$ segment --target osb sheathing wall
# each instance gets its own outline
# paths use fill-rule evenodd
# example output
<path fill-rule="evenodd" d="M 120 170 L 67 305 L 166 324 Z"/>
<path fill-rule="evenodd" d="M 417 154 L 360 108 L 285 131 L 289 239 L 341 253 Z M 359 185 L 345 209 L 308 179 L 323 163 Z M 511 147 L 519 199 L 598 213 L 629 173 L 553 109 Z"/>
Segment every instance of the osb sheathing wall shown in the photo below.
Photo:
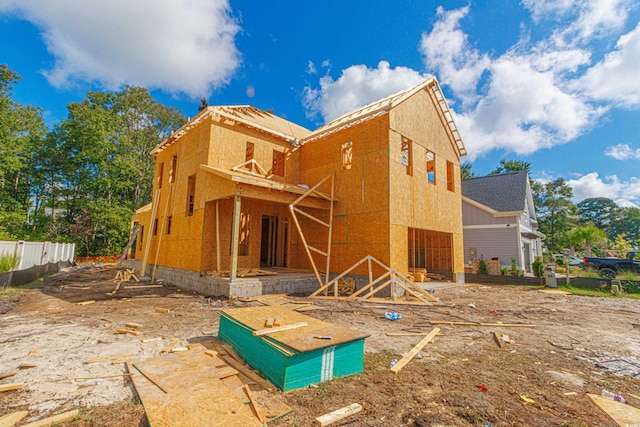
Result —
<path fill-rule="evenodd" d="M 460 169 L 460 161 L 455 148 L 441 119 L 441 111 L 432 100 L 425 88 L 390 111 L 389 117 L 390 121 L 390 214 L 391 264 L 401 272 L 408 271 L 408 234 L 407 227 L 411 227 L 448 233 L 452 233 L 452 262 L 454 277 L 456 273 L 464 271 L 464 251 L 463 244 Z M 412 140 L 412 175 L 408 175 L 406 166 L 401 163 L 401 145 L 402 137 Z M 426 149 L 435 153 L 435 185 L 428 182 L 426 167 Z M 447 190 L 447 161 L 453 162 L 454 191 Z"/>
<path fill-rule="evenodd" d="M 330 271 L 335 272 L 342 272 L 367 255 L 371 255 L 386 263 L 389 258 L 389 176 L 388 115 L 382 115 L 349 128 L 331 134 L 303 145 L 300 150 L 300 174 L 302 182 L 311 186 L 335 171 L 335 195 L 339 202 L 334 205 L 334 211 Z M 305 231 L 305 236 L 310 244 L 322 250 L 326 250 L 327 240 L 327 230 L 306 219 L 301 219 L 302 227 Z M 342 168 L 342 145 L 348 142 L 352 143 L 352 165 L 350 171 Z M 307 256 L 302 246 L 298 253 L 298 259 L 308 267 Z M 326 258 L 314 255 L 317 264 L 324 270 Z M 328 212 L 318 210 L 313 213 L 324 220 L 328 220 Z M 367 274 L 366 266 L 354 272 L 358 274 Z M 320 189 L 325 192 L 330 192 L 329 183 Z"/>
<path fill-rule="evenodd" d="M 210 120 L 203 120 L 173 144 L 156 155 L 156 165 L 154 178 L 153 197 L 157 194 L 161 164 L 163 164 L 162 182 L 156 215 L 158 222 L 157 234 L 153 236 L 153 220 L 151 220 L 151 210 L 135 216 L 134 221 L 139 221 L 144 227 L 143 244 L 151 244 L 147 264 L 155 264 L 157 255 L 157 264 L 198 271 L 200 267 L 201 239 L 204 214 L 204 200 L 198 188 L 203 186 L 206 177 L 199 165 L 207 160 L 210 143 Z M 186 217 L 188 178 L 191 174 L 196 176 L 194 214 Z M 177 157 L 174 183 L 169 183 L 173 156 Z M 171 234 L 167 234 L 167 216 L 171 216 Z M 139 250 L 138 256 L 141 260 L 145 250 Z M 160 253 L 156 252 L 160 243 Z"/>

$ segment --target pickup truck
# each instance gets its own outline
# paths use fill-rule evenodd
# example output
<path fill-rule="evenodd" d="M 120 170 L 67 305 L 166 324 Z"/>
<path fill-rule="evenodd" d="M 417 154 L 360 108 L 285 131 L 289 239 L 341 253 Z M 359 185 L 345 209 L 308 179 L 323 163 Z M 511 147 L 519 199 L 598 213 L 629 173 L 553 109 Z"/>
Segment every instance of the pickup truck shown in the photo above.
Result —
<path fill-rule="evenodd" d="M 598 271 L 601 276 L 612 279 L 615 278 L 618 273 L 624 271 L 629 271 L 639 273 L 640 271 L 640 250 L 633 250 L 628 252 L 625 259 L 609 257 L 604 258 L 588 257 L 584 257 L 584 264 L 585 268 L 590 267 Z"/>

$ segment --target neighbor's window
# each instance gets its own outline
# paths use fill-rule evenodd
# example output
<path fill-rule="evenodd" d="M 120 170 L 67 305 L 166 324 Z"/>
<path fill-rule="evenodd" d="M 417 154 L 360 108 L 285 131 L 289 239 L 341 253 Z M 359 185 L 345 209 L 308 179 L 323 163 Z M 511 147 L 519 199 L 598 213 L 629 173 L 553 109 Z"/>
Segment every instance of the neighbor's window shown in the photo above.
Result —
<path fill-rule="evenodd" d="M 188 177 L 187 199 L 186 204 L 186 216 L 192 216 L 194 212 L 195 190 L 195 185 L 196 175 L 192 175 Z"/>
<path fill-rule="evenodd" d="M 353 155 L 352 148 L 353 150 L 352 143 L 353 142 L 347 142 L 344 144 L 342 144 L 341 152 L 342 164 L 342 169 L 345 170 L 351 170 L 352 166 L 352 159 Z"/>
<path fill-rule="evenodd" d="M 161 164 L 160 162 L 158 173 L 158 189 L 162 188 L 163 178 L 164 166 L 164 162 L 162 162 Z"/>
<path fill-rule="evenodd" d="M 285 153 L 275 150 L 273 150 L 272 170 L 272 174 L 279 176 L 284 177 L 285 171 Z"/>
<path fill-rule="evenodd" d="M 453 192 L 454 190 L 454 166 L 452 162 L 448 161 L 447 162 L 447 188 L 448 190 Z"/>
<path fill-rule="evenodd" d="M 406 171 L 407 175 L 412 175 L 412 141 L 407 138 L 402 137 L 401 144 L 401 163 L 406 167 Z"/>
<path fill-rule="evenodd" d="M 174 155 L 172 158 L 171 167 L 170 173 L 169 180 L 170 183 L 174 183 L 176 178 L 177 157 L 177 156 Z"/>
<path fill-rule="evenodd" d="M 427 179 L 429 183 L 435 184 L 436 182 L 435 159 L 435 155 L 436 154 L 431 151 L 427 150 L 426 153 L 426 161 Z"/>

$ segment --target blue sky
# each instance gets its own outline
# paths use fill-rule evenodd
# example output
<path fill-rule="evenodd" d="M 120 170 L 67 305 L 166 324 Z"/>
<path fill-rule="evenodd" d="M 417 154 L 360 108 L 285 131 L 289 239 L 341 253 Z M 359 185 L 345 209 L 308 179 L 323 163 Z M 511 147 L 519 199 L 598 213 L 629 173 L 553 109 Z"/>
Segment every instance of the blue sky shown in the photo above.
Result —
<path fill-rule="evenodd" d="M 65 118 L 67 103 L 83 100 L 88 90 L 119 90 L 124 84 L 146 86 L 159 102 L 177 107 L 187 116 L 196 115 L 200 97 L 206 97 L 210 105 L 250 104 L 265 109 L 272 107 L 276 113 L 310 129 L 351 110 L 414 85 L 433 75 L 439 79 L 456 119 L 469 155 L 461 160 L 471 162 L 477 175 L 488 174 L 503 158 L 531 162 L 533 178 L 545 181 L 562 177 L 574 188 L 575 203 L 588 197 L 609 197 L 623 206 L 640 206 L 640 5 L 638 0 L 409 1 L 308 1 L 192 0 L 0 0 L 0 60 L 23 77 L 13 93 L 15 101 L 42 107 L 49 126 Z"/>

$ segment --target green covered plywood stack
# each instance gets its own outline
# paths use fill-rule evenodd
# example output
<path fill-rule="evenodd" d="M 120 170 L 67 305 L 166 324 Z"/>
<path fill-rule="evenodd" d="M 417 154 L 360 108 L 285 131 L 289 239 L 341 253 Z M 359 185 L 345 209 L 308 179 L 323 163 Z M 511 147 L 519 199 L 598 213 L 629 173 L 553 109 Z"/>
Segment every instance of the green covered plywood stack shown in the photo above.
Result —
<path fill-rule="evenodd" d="M 283 391 L 292 390 L 335 378 L 363 372 L 364 340 L 368 335 L 359 331 L 322 321 L 279 306 L 265 306 L 225 310 L 221 312 L 219 333 L 219 337 L 232 346 L 237 353 L 255 369 Z M 260 336 L 254 336 L 253 331 L 265 329 L 265 322 L 269 319 L 279 319 L 282 326 L 307 322 L 307 326 Z M 331 337 L 331 339 L 320 339 L 315 337 Z"/>

